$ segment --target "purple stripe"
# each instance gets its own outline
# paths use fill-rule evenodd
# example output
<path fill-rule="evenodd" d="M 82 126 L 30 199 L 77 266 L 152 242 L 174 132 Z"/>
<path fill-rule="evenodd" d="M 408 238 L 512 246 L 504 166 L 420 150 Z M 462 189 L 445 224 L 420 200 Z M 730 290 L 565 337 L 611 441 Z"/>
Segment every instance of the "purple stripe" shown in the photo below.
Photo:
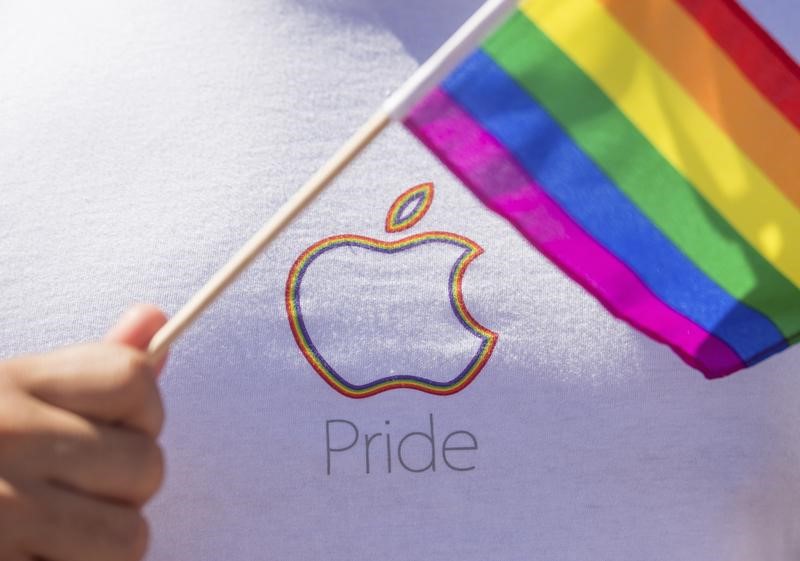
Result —
<path fill-rule="evenodd" d="M 413 109 L 405 121 L 406 126 L 442 160 L 476 195 L 487 206 L 510 221 L 523 235 L 571 277 L 594 295 L 614 314 L 655 339 L 668 345 L 690 365 L 700 370 L 709 378 L 720 377 L 745 367 L 740 358 L 728 345 L 668 306 L 655 296 L 629 268 L 589 235 L 568 216 L 517 163 L 513 155 L 488 133 L 443 90 L 437 89 L 432 92 Z"/>

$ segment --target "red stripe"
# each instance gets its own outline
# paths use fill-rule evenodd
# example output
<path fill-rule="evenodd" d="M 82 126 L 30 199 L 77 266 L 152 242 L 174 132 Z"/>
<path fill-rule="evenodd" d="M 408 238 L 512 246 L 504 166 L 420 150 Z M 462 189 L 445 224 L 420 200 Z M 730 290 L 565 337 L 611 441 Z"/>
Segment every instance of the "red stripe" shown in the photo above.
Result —
<path fill-rule="evenodd" d="M 784 49 L 734 0 L 674 0 L 685 8 L 704 28 L 707 32 L 733 60 L 740 69 L 761 92 L 768 99 L 800 130 L 800 67 Z"/>

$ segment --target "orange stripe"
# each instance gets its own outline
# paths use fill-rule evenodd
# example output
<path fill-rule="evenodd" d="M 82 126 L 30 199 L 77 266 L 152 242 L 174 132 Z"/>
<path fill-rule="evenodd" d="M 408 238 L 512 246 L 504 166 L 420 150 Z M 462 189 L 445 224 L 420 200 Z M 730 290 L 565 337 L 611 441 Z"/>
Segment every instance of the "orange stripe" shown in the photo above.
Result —
<path fill-rule="evenodd" d="M 751 17 L 748 12 L 734 0 L 674 0 L 679 4 L 697 21 L 712 38 L 730 57 L 741 70 L 778 110 L 800 130 L 800 67 L 775 39 Z"/>
<path fill-rule="evenodd" d="M 599 0 L 641 45 L 669 72 L 709 115 L 796 206 L 800 209 L 800 182 L 798 178 L 798 158 L 800 154 L 800 134 L 749 81 L 721 48 L 686 11 L 672 0 Z"/>

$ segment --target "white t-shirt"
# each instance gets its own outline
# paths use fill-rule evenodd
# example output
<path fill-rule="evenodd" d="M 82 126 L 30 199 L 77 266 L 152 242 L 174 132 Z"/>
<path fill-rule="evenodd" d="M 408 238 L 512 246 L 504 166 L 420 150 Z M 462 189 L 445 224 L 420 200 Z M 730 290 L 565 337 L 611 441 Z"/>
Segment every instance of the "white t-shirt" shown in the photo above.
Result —
<path fill-rule="evenodd" d="M 747 371 L 710 383 L 667 349 L 622 323 L 533 249 L 512 227 L 485 209 L 411 134 L 395 124 L 310 208 L 174 347 L 162 384 L 169 417 L 163 439 L 168 461 L 167 484 L 149 509 L 154 535 L 149 561 L 349 560 L 650 560 L 719 561 L 796 559 L 800 550 L 800 350 L 793 348 Z M 479 5 L 478 0 L 183 0 L 4 1 L 0 7 L 0 355 L 7 356 L 98 337 L 131 302 L 151 301 L 174 313 L 428 54 Z M 348 234 L 388 241 L 427 231 L 451 232 L 472 240 L 485 250 L 463 273 L 463 301 L 476 321 L 499 335 L 492 355 L 470 385 L 448 397 L 399 388 L 360 400 L 343 396 L 326 383 L 300 351 L 286 317 L 286 283 L 291 267 L 307 248 L 330 236 Z M 467 367 L 481 342 L 461 325 L 448 298 L 458 247 L 430 244 L 393 254 L 345 245 L 318 257 L 303 279 L 302 306 L 310 338 L 330 366 L 357 385 L 400 371 L 444 383 Z M 389 205 L 407 188 L 429 180 L 437 187 L 431 209 L 415 227 L 398 235 L 383 231 Z M 794 0 L 748 0 L 744 4 L 799 58 L 800 5 Z"/>

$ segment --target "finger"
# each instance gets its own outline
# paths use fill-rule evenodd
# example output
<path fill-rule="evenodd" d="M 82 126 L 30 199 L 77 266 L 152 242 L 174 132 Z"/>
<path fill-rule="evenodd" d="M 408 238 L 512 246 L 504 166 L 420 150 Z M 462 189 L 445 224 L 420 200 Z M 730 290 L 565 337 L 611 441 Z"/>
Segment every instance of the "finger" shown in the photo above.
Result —
<path fill-rule="evenodd" d="M 141 350 L 145 350 L 150 341 L 157 331 L 166 323 L 167 319 L 164 313 L 156 307 L 148 304 L 139 304 L 129 309 L 108 332 L 103 340 L 133 347 Z M 158 362 L 155 369 L 156 375 L 161 369 L 166 359 L 164 356 Z"/>
<path fill-rule="evenodd" d="M 140 432 L 113 426 L 93 423 L 64 411 L 53 408 L 49 414 L 53 431 L 38 439 L 39 445 L 32 456 L 42 458 L 47 461 L 37 462 L 41 477 L 91 495 L 141 506 L 154 495 L 162 484 L 164 472 L 164 457 L 155 440 Z"/>
<path fill-rule="evenodd" d="M 0 443 L 0 470 L 6 477 L 53 481 L 85 493 L 137 505 L 143 504 L 156 493 L 163 479 L 164 461 L 162 452 L 154 439 L 140 432 L 117 426 L 94 423 L 84 418 L 28 397 L 22 416 L 25 420 L 12 430 L 6 431 Z"/>
<path fill-rule="evenodd" d="M 34 513 L 32 522 L 22 540 L 23 549 L 33 555 L 52 561 L 138 561 L 143 557 L 147 547 L 149 532 L 146 522 L 140 512 L 135 508 L 100 500 L 51 485 L 44 485 L 30 490 Z"/>
<path fill-rule="evenodd" d="M 156 307 L 148 304 L 138 304 L 126 311 L 117 322 L 115 326 L 111 328 L 104 338 L 105 341 L 120 343 L 142 350 L 146 347 L 155 333 L 166 323 L 167 319 L 163 312 Z"/>
<path fill-rule="evenodd" d="M 3 365 L 22 389 L 46 403 L 101 422 L 118 423 L 140 430 L 152 436 L 157 436 L 163 424 L 163 407 L 150 362 L 145 354 L 131 348 L 108 343 L 84 345 L 62 349 L 43 355 L 14 358 Z"/>

